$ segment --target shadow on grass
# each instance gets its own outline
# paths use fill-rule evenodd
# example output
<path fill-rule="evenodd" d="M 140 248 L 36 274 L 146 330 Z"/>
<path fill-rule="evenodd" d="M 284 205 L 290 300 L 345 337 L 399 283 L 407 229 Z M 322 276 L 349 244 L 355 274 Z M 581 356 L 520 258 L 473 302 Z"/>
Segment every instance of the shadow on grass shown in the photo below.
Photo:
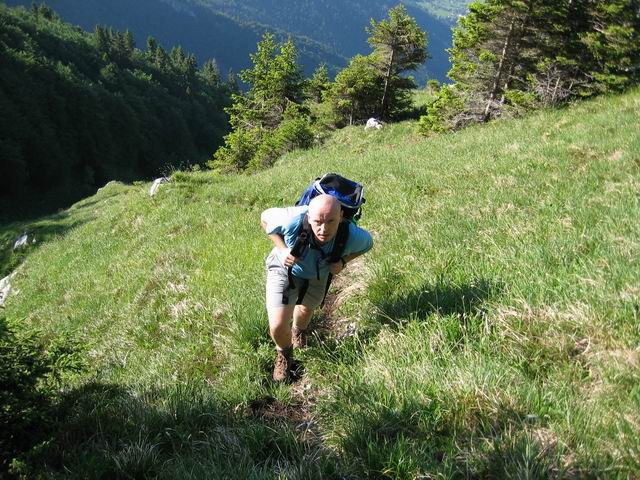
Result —
<path fill-rule="evenodd" d="M 274 405 L 255 406 L 253 401 L 247 408 L 234 408 L 216 397 L 210 389 L 187 382 L 168 387 L 154 388 L 139 391 L 115 384 L 92 382 L 63 393 L 49 408 L 48 423 L 38 426 L 46 434 L 44 442 L 34 444 L 19 457 L 13 472 L 27 478 L 36 477 L 44 472 L 63 474 L 67 478 L 185 478 L 248 478 L 252 472 L 268 472 L 283 464 L 301 464 L 310 447 L 292 425 L 280 421 Z M 260 416 L 251 410 L 260 409 Z"/>
<path fill-rule="evenodd" d="M 496 297 L 505 289 L 502 283 L 485 279 L 477 279 L 468 283 L 456 284 L 440 281 L 436 283 L 427 283 L 405 294 L 388 297 L 374 293 L 372 300 L 379 322 L 383 324 L 401 324 L 411 319 L 425 319 L 434 313 L 443 316 L 457 316 L 463 321 L 481 312 L 486 301 Z"/>
<path fill-rule="evenodd" d="M 487 415 L 485 426 L 481 422 L 472 428 L 466 428 L 456 423 L 456 418 L 435 402 L 417 402 L 413 399 L 405 397 L 400 404 L 390 408 L 384 405 L 385 396 L 372 400 L 370 408 L 349 419 L 348 426 L 341 434 L 341 451 L 347 462 L 352 460 L 357 475 L 369 478 L 419 478 L 421 473 L 427 471 L 432 473 L 434 477 L 457 478 L 528 478 L 533 479 L 564 478 L 563 467 L 556 443 L 540 434 L 544 429 L 533 429 L 524 422 L 524 411 L 518 412 L 506 405 Z"/>
<path fill-rule="evenodd" d="M 49 239 L 63 235 L 68 231 L 86 223 L 87 219 L 78 219 L 69 223 L 70 214 L 65 211 L 37 220 L 32 223 L 26 222 L 15 223 L 4 227 L 0 227 L 0 279 L 13 271 L 19 265 L 33 252 Z M 25 244 L 14 249 L 16 242 L 23 234 L 27 234 L 27 240 Z"/>

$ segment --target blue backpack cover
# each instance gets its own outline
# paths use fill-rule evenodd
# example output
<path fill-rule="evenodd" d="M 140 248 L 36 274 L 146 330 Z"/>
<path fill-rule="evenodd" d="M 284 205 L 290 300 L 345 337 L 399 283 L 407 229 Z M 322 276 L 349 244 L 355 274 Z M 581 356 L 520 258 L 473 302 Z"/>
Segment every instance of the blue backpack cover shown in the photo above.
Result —
<path fill-rule="evenodd" d="M 341 204 L 345 220 L 356 222 L 361 217 L 361 205 L 365 203 L 364 192 L 364 186 L 357 182 L 348 179 L 336 173 L 328 173 L 320 177 L 316 178 L 307 188 L 296 203 L 297 206 L 304 205 L 308 205 L 313 198 L 321 194 L 328 194 L 334 196 Z"/>

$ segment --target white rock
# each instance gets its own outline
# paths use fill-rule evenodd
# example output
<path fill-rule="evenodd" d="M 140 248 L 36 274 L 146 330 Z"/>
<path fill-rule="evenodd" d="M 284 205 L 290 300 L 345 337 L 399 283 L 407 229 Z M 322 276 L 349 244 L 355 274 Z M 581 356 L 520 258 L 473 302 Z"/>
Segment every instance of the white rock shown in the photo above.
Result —
<path fill-rule="evenodd" d="M 11 279 L 12 275 L 9 275 L 0 280 L 0 306 L 3 306 L 5 301 L 8 297 L 11 290 L 10 277 Z"/>
<path fill-rule="evenodd" d="M 23 235 L 18 238 L 14 244 L 13 249 L 14 250 L 15 250 L 20 247 L 27 244 L 28 238 L 28 236 L 25 232 Z"/>
<path fill-rule="evenodd" d="M 166 177 L 161 177 L 156 179 L 155 179 L 151 187 L 149 192 L 150 196 L 154 196 L 157 192 L 161 184 L 169 182 L 169 179 Z"/>
<path fill-rule="evenodd" d="M 383 123 L 381 122 L 377 119 L 372 117 L 368 119 L 366 124 L 365 126 L 365 130 L 371 129 L 375 128 L 375 129 L 379 130 L 383 128 Z"/>

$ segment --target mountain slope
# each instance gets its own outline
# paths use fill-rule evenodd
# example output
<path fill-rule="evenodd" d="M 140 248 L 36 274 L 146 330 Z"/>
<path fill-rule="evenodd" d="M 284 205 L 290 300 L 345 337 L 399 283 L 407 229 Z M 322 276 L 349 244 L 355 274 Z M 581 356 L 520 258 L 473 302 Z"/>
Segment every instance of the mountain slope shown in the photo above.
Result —
<path fill-rule="evenodd" d="M 0 5 L 0 132 L 0 176 L 4 181 L 0 193 L 0 215 L 28 214 L 29 204 L 39 202 L 51 212 L 65 200 L 67 206 L 112 179 L 128 181 L 153 178 L 172 166 L 203 163 L 220 144 L 228 128 L 228 119 L 223 110 L 230 104 L 230 87 L 195 67 L 184 52 L 174 52 L 171 58 L 166 54 L 162 62 L 126 43 L 124 37 L 104 32 L 100 39 L 46 13 L 36 14 Z"/>
<path fill-rule="evenodd" d="M 149 36 L 153 36 L 167 49 L 180 44 L 185 50 L 195 53 L 200 64 L 210 58 L 215 58 L 224 76 L 230 67 L 235 73 L 250 66 L 249 54 L 254 52 L 257 44 L 268 27 L 254 23 L 241 22 L 205 7 L 189 3 L 167 2 L 160 0 L 142 0 L 134 2 L 119 0 L 97 1 L 52 0 L 47 2 L 65 21 L 79 25 L 85 30 L 93 31 L 96 24 L 111 26 L 122 32 L 129 29 L 133 32 L 139 48 L 144 49 L 146 40 Z M 344 63 L 345 59 L 339 55 L 329 51 L 326 46 L 305 38 L 299 37 L 295 41 L 301 54 L 300 60 L 310 74 L 316 65 L 323 61 L 330 65 L 339 65 Z M 24 0 L 10 0 L 5 3 L 11 6 L 29 6 L 31 2 Z M 280 32 L 282 37 L 286 36 L 285 32 Z"/>
<path fill-rule="evenodd" d="M 284 37 L 291 32 L 301 53 L 301 63 L 309 75 L 321 61 L 326 63 L 334 74 L 346 65 L 349 58 L 358 53 L 368 53 L 366 28 L 372 18 L 383 19 L 391 5 L 382 1 L 367 2 L 360 0 L 336 3 L 328 2 L 254 0 L 247 2 L 235 2 L 219 0 L 143 0 L 135 2 L 120 0 L 97 1 L 51 0 L 48 4 L 61 15 L 63 19 L 91 31 L 97 23 L 112 26 L 120 30 L 131 29 L 141 47 L 150 34 L 166 47 L 178 44 L 197 55 L 199 62 L 215 57 L 224 73 L 230 68 L 237 72 L 249 66 L 249 55 L 265 30 L 274 30 Z M 451 20 L 434 17 L 421 2 L 408 2 L 409 12 L 429 35 L 429 52 L 432 57 L 416 75 L 417 81 L 424 83 L 427 77 L 444 80 L 449 67 L 448 57 L 445 51 L 451 44 Z M 29 6 L 31 2 L 27 0 L 9 0 L 6 4 Z"/>
<path fill-rule="evenodd" d="M 414 135 L 415 123 L 391 124 L 378 133 L 350 127 L 338 132 L 324 147 L 287 155 L 273 169 L 251 176 L 218 177 L 206 172 L 176 173 L 152 200 L 145 185 L 112 184 L 63 213 L 34 223 L 3 226 L 4 238 L 38 228 L 40 238 L 12 281 L 19 293 L 10 296 L 1 316 L 18 332 L 36 329 L 46 345 L 70 344 L 66 362 L 79 368 L 75 373 L 60 365 L 61 401 L 56 408 L 50 443 L 39 447 L 28 461 L 35 470 L 50 468 L 78 478 L 105 475 L 157 475 L 162 478 L 273 478 L 418 477 L 430 474 L 450 478 L 469 477 L 628 476 L 637 472 L 640 431 L 638 306 L 640 302 L 639 139 L 634 130 L 639 121 L 640 91 L 594 100 L 563 110 L 542 112 L 522 120 L 497 122 L 427 139 Z M 372 231 L 376 244 L 360 265 L 348 266 L 354 282 L 338 283 L 328 312 L 315 318 L 310 348 L 299 354 L 301 379 L 292 385 L 274 385 L 267 381 L 273 355 L 263 304 L 263 260 L 271 245 L 259 227 L 259 213 L 267 207 L 291 204 L 311 178 L 325 171 L 338 171 L 365 184 L 368 196 L 361 225 Z"/>
<path fill-rule="evenodd" d="M 372 18 L 379 20 L 386 17 L 388 10 L 392 5 L 385 1 L 377 0 L 372 1 L 354 0 L 337 3 L 331 2 L 284 0 L 253 0 L 242 2 L 229 2 L 225 0 L 191 0 L 192 2 L 207 5 L 215 10 L 245 21 L 255 21 L 310 38 L 328 46 L 330 50 L 348 58 L 358 54 L 365 54 L 369 52 L 366 29 L 370 24 Z M 419 81 L 424 81 L 426 75 L 443 81 L 449 68 L 448 57 L 444 49 L 451 47 L 451 20 L 444 20 L 433 16 L 425 5 L 419 2 L 406 2 L 409 14 L 415 18 L 419 26 L 428 33 L 430 58 L 419 74 Z M 466 3 L 458 7 L 462 14 L 466 9 Z"/>

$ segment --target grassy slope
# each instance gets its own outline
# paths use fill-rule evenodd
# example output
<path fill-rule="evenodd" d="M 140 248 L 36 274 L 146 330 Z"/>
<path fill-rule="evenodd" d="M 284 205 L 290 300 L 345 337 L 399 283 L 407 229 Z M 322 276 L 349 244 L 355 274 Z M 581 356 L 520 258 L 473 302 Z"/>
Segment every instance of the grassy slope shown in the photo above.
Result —
<path fill-rule="evenodd" d="M 10 323 L 40 330 L 46 338 L 71 337 L 80 349 L 72 358 L 83 365 L 81 373 L 64 375 L 56 447 L 49 446 L 36 461 L 62 462 L 78 476 L 130 472 L 197 478 L 212 474 L 251 477 L 317 478 L 348 475 L 411 478 L 421 474 L 533 477 L 582 474 L 621 476 L 640 471 L 640 382 L 639 367 L 640 139 L 637 134 L 640 93 L 634 92 L 528 118 L 471 128 L 456 134 L 422 139 L 413 134 L 413 123 L 394 124 L 377 133 L 348 128 L 335 134 L 324 148 L 290 154 L 271 170 L 249 177 L 218 178 L 206 173 L 179 173 L 150 200 L 147 187 L 113 184 L 55 217 L 28 224 L 1 227 L 6 244 L 15 233 L 36 229 L 48 240 L 29 252 L 13 283 L 20 292 L 10 298 L 3 314 Z M 373 232 L 377 245 L 360 266 L 350 266 L 359 288 L 338 292 L 338 303 L 307 351 L 299 355 L 305 368 L 303 379 L 291 386 L 275 386 L 267 381 L 272 354 L 263 307 L 263 259 L 270 246 L 258 225 L 259 212 L 268 206 L 290 204 L 313 176 L 333 169 L 365 183 L 369 195 L 362 224 Z"/>

